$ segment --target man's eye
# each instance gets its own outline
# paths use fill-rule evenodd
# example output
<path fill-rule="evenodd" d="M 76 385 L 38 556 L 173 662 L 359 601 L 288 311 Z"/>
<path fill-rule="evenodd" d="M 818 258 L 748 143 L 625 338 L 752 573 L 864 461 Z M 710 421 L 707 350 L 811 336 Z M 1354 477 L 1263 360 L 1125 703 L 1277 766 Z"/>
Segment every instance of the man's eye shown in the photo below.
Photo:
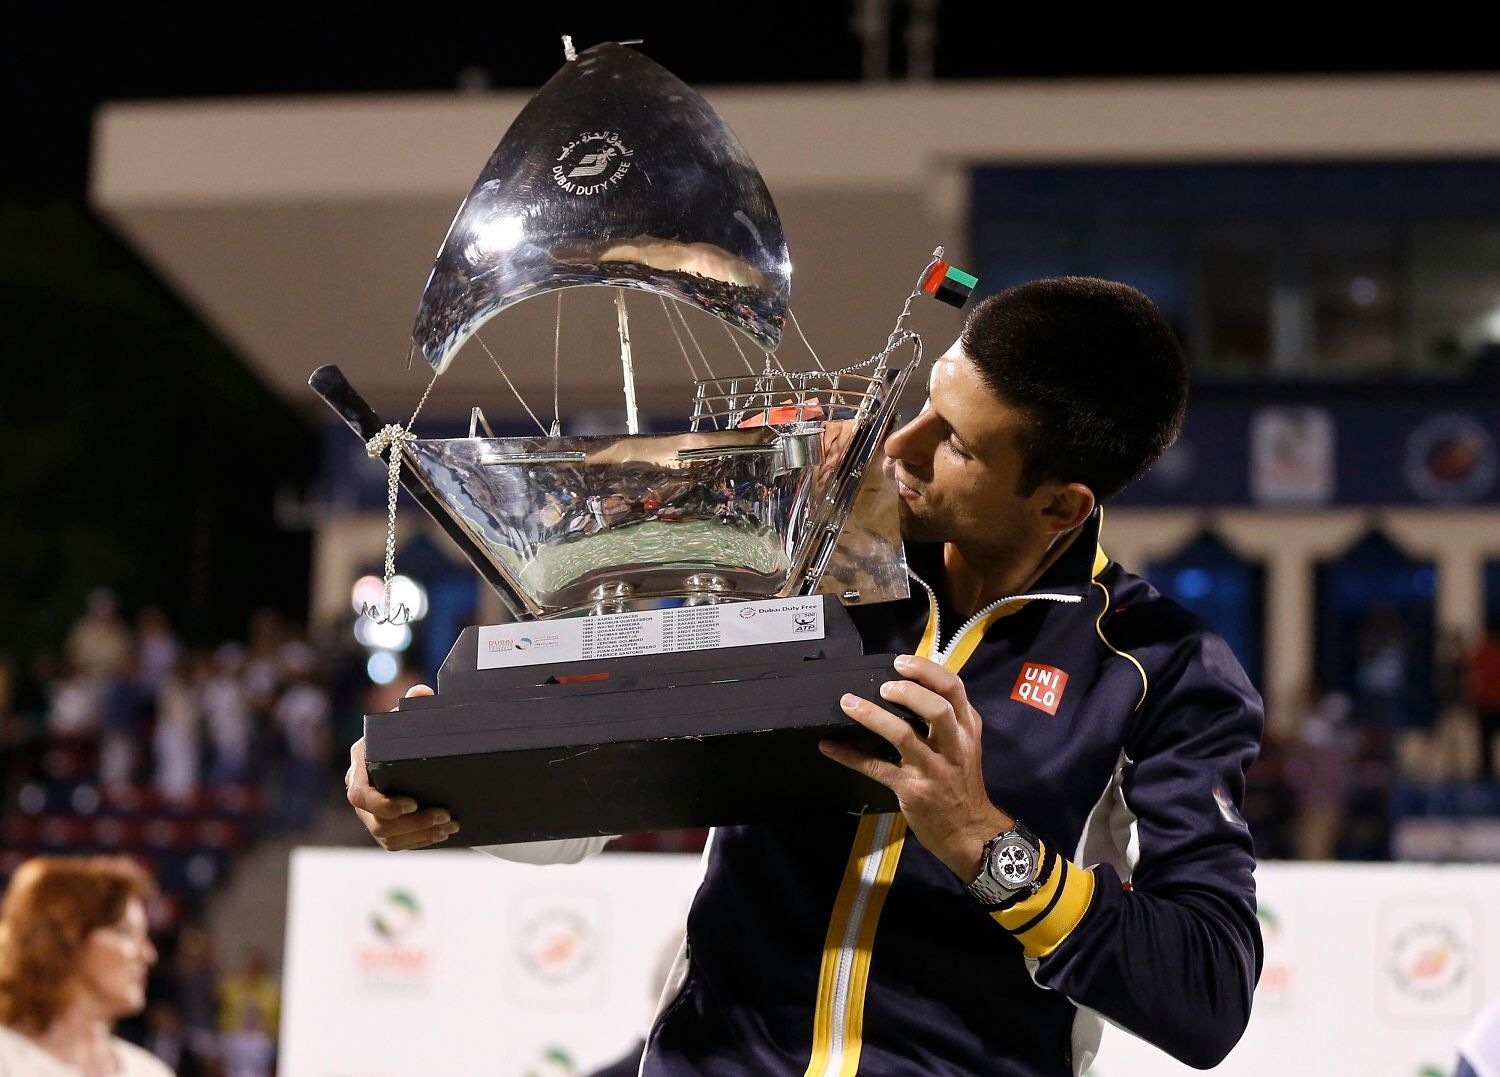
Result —
<path fill-rule="evenodd" d="M 970 454 L 966 452 L 957 440 L 955 436 L 950 432 L 945 439 L 945 443 L 949 450 L 959 457 L 965 458 L 969 458 Z"/>

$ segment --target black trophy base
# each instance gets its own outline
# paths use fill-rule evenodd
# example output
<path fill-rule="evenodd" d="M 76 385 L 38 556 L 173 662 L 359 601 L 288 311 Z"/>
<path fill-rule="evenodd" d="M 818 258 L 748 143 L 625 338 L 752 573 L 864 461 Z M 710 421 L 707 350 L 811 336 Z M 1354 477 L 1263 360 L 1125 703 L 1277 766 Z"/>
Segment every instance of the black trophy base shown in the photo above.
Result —
<path fill-rule="evenodd" d="M 387 795 L 413 796 L 421 805 L 447 807 L 462 827 L 450 844 L 476 845 L 800 819 L 810 815 L 897 810 L 894 796 L 882 786 L 821 755 L 818 740 L 837 739 L 893 759 L 889 745 L 843 715 L 838 701 L 845 691 L 878 701 L 880 684 L 895 677 L 892 655 L 864 655 L 849 617 L 836 600 L 825 596 L 825 639 L 500 669 L 477 669 L 478 628 L 464 630 L 438 673 L 437 696 L 404 699 L 397 711 L 365 716 L 367 767 L 372 784 Z"/>

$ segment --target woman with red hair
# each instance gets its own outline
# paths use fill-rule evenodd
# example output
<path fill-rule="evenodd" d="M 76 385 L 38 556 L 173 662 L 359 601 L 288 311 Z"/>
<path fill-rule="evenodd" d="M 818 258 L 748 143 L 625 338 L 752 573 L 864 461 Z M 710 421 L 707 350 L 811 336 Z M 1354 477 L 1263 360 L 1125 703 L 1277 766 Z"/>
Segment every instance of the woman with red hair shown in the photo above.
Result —
<path fill-rule="evenodd" d="M 144 871 L 128 860 L 113 858 L 38 857 L 26 862 L 16 872 L 0 906 L 0 1077 L 171 1077 L 171 1071 L 149 1053 L 112 1035 L 114 1021 L 144 1008 L 147 972 L 158 956 L 148 934 L 145 900 L 155 888 Z"/>

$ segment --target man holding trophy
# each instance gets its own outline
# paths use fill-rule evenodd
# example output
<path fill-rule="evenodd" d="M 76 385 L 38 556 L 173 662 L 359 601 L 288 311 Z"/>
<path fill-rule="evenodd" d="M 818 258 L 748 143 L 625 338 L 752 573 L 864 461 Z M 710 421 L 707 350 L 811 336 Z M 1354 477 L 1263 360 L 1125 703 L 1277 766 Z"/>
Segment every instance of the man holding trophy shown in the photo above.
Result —
<path fill-rule="evenodd" d="M 1226 645 L 1200 621 L 1107 558 L 1098 541 L 1103 503 L 1146 471 L 1178 435 L 1186 406 L 1185 357 L 1151 300 L 1128 286 L 1085 277 L 1021 284 L 978 305 L 955 345 L 932 366 L 924 409 L 884 441 L 886 479 L 896 487 L 911 597 L 849 607 L 866 655 L 898 655 L 874 689 L 831 699 L 863 742 L 829 732 L 786 752 L 817 764 L 814 781 L 839 784 L 852 773 L 889 791 L 882 810 L 765 814 L 714 829 L 681 954 L 663 991 L 642 1064 L 643 1075 L 1084 1074 L 1107 1019 L 1201 1069 L 1217 1065 L 1244 1032 L 1261 961 L 1250 834 L 1237 809 L 1261 733 L 1262 704 Z M 429 847 L 463 831 L 448 808 L 371 786 L 363 740 L 352 748 L 347 797 L 376 841 L 391 851 Z M 607 836 L 564 836 L 555 840 L 479 846 L 492 855 L 535 863 L 571 862 L 605 847 Z M 797 795 L 778 768 L 754 775 L 767 802 Z"/>

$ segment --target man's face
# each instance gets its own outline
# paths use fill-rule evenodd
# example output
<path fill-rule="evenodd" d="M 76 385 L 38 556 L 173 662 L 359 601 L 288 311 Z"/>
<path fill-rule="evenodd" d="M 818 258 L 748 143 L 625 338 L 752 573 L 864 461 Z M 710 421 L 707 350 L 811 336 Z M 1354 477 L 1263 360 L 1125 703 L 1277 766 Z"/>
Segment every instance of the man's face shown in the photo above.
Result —
<path fill-rule="evenodd" d="M 915 541 L 948 542 L 975 552 L 1012 550 L 1025 532 L 1031 499 L 1017 493 L 1023 467 L 1015 436 L 1024 416 L 985 385 L 976 369 L 956 342 L 935 364 L 930 377 L 928 402 L 914 419 L 890 435 L 886 443 L 886 472 L 899 482 L 903 535 Z"/>

